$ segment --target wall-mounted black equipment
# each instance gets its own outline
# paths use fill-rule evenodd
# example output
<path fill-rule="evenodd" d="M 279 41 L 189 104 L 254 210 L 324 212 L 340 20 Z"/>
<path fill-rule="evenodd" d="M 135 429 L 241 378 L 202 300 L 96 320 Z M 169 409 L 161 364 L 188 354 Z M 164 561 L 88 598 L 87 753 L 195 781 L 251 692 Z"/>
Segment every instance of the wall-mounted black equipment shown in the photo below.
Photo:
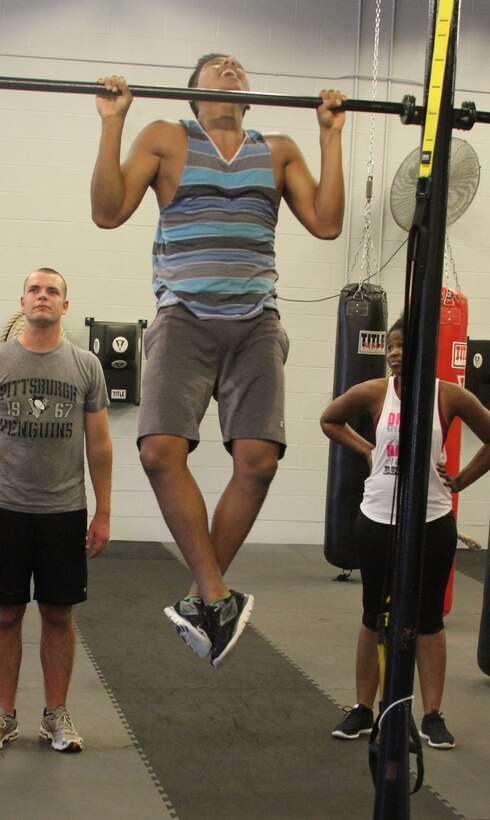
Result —
<path fill-rule="evenodd" d="M 473 393 L 482 403 L 488 409 L 490 409 L 490 340 L 476 340 L 468 338 L 467 351 L 466 366 L 465 387 Z"/>
<path fill-rule="evenodd" d="M 141 395 L 141 372 L 143 331 L 147 326 L 147 320 L 140 320 L 136 323 L 121 323 L 96 321 L 91 317 L 86 317 L 85 323 L 90 329 L 89 349 L 95 354 L 101 363 L 104 373 L 110 401 L 114 403 L 121 402 L 139 404 Z"/>

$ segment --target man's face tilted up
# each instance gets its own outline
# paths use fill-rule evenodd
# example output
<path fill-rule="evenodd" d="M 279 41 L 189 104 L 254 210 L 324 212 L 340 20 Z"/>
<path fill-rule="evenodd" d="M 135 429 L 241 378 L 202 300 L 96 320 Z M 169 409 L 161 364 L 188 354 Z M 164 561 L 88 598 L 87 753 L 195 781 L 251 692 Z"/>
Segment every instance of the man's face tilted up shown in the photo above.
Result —
<path fill-rule="evenodd" d="M 187 87 L 205 89 L 222 89 L 228 91 L 246 91 L 250 88 L 246 72 L 236 58 L 231 55 L 211 54 L 208 59 L 206 54 L 199 59 Z M 190 101 L 190 106 L 197 119 L 198 117 L 198 104 L 194 101 Z M 243 114 L 249 107 L 248 105 L 244 107 Z"/>

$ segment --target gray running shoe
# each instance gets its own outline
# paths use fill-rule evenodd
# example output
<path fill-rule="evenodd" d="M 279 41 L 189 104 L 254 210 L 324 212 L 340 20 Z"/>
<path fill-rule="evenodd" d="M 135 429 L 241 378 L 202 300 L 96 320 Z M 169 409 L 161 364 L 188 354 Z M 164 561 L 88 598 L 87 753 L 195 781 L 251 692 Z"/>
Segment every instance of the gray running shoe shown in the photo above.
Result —
<path fill-rule="evenodd" d="M 197 653 L 199 657 L 204 658 L 208 656 L 212 646 L 209 625 L 203 600 L 196 595 L 177 602 L 176 604 L 165 608 L 164 612 L 171 622 L 179 635 L 192 650 Z"/>
<path fill-rule="evenodd" d="M 60 705 L 53 711 L 49 711 L 45 708 L 43 713 L 42 722 L 40 728 L 40 738 L 52 740 L 51 745 L 55 750 L 66 753 L 77 753 L 83 751 L 83 738 L 79 736 L 75 728 L 68 712 L 64 706 Z"/>
<path fill-rule="evenodd" d="M 361 704 L 351 707 L 343 707 L 346 714 L 343 719 L 332 732 L 332 736 L 342 739 L 357 739 L 362 734 L 370 733 L 373 727 L 373 710 Z"/>
<path fill-rule="evenodd" d="M 14 710 L 13 714 L 9 714 L 2 708 L 0 708 L 0 749 L 2 749 L 4 742 L 14 740 L 19 736 L 18 723 L 16 717 L 16 711 Z"/>
<path fill-rule="evenodd" d="M 230 596 L 206 608 L 210 625 L 212 641 L 211 663 L 215 668 L 220 664 L 234 647 L 239 637 L 243 631 L 250 617 L 254 604 L 254 597 L 249 594 L 244 594 L 230 590 Z"/>
<path fill-rule="evenodd" d="M 455 744 L 454 736 L 449 732 L 445 724 L 442 712 L 434 710 L 423 717 L 420 734 L 424 738 L 428 739 L 428 745 L 435 748 L 444 749 L 454 748 Z"/>

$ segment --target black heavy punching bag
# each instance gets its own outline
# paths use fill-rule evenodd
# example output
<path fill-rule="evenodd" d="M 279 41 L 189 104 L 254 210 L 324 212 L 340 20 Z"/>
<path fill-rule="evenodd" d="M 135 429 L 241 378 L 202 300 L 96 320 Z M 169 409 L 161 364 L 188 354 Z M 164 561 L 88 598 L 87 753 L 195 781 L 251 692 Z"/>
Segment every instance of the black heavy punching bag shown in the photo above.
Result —
<path fill-rule="evenodd" d="M 480 627 L 477 655 L 478 666 L 483 673 L 490 676 L 490 534 L 489 539 L 486 561 L 486 570 Z"/>
<path fill-rule="evenodd" d="M 386 375 L 385 350 L 387 303 L 385 291 L 379 285 L 353 283 L 345 286 L 340 293 L 338 312 L 333 397 L 337 397 L 354 385 L 373 378 L 381 378 Z M 329 449 L 324 554 L 329 563 L 346 570 L 357 569 L 359 565 L 357 548 L 353 538 L 354 524 L 362 498 L 364 482 L 368 475 L 368 466 L 365 458 L 345 447 L 331 441 Z M 361 435 L 374 443 L 374 432 L 371 417 L 366 413 L 350 420 L 349 424 Z"/>

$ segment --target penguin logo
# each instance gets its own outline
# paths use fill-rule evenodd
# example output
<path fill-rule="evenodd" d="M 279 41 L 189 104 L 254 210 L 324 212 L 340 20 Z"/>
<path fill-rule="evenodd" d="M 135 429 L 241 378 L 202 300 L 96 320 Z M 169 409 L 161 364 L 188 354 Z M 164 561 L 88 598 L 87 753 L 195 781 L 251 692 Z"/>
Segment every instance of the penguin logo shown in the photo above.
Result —
<path fill-rule="evenodd" d="M 33 396 L 28 399 L 28 403 L 30 408 L 27 415 L 33 415 L 36 420 L 38 420 L 48 407 L 49 405 L 47 397 Z"/>

